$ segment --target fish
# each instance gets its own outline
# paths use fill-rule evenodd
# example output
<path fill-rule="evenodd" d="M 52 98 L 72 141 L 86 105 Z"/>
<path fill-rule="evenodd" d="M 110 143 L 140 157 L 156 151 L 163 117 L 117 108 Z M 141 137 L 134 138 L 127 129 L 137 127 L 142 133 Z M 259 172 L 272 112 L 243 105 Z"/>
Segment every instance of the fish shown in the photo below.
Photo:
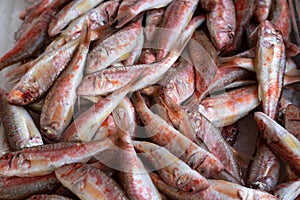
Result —
<path fill-rule="evenodd" d="M 107 149 L 112 147 L 112 142 L 109 140 L 95 140 L 97 141 L 83 142 L 63 142 L 43 145 L 25 148 L 21 150 L 7 153 L 3 155 L 0 159 L 0 177 L 9 177 L 13 176 L 22 177 L 41 176 L 50 174 L 56 169 L 64 165 L 79 162 L 85 162 L 92 157 Z"/>
<path fill-rule="evenodd" d="M 273 190 L 278 183 L 279 180 L 280 160 L 268 147 L 267 145 L 261 142 L 258 142 L 258 148 L 251 166 L 249 169 L 249 175 L 247 181 L 248 185 L 252 188 L 268 191 L 269 191 Z"/>
<path fill-rule="evenodd" d="M 6 94 L 4 89 L 0 88 L 0 106 L 1 110 L 0 115 L 1 120 L 7 140 L 12 151 L 16 151 L 26 147 L 30 147 L 34 146 L 43 145 L 42 137 L 32 118 L 28 112 L 25 108 L 21 106 L 17 106 L 9 104 L 6 99 Z M 8 150 L 3 149 L 6 151 Z"/>
<path fill-rule="evenodd" d="M 291 104 L 287 106 L 285 113 L 284 119 L 284 123 L 285 129 L 291 133 L 299 140 L 300 140 L 300 130 L 299 132 L 300 124 L 300 111 L 299 107 L 298 107 L 293 104 Z"/>
<path fill-rule="evenodd" d="M 77 96 L 76 90 L 82 79 L 85 65 L 86 57 L 88 53 L 91 39 L 91 31 L 88 25 L 87 21 L 82 32 L 79 45 L 77 51 L 74 55 L 70 63 L 67 67 L 55 82 L 50 89 L 45 99 L 41 114 L 40 121 L 41 130 L 44 136 L 51 140 L 58 141 L 62 133 L 72 120 L 74 108 Z"/>
<path fill-rule="evenodd" d="M 141 24 L 141 18 L 140 18 L 134 22 L 130 23 L 129 25 L 102 41 L 94 48 L 89 53 L 87 59 L 86 73 L 90 74 L 106 68 L 112 63 L 117 61 L 121 61 L 127 58 L 131 51 L 137 46 L 139 42 L 143 37 L 143 30 Z"/>
<path fill-rule="evenodd" d="M 271 7 L 272 1 L 273 0 L 257 0 L 257 5 L 254 13 L 253 18 L 256 22 L 260 23 L 267 19 L 269 15 Z"/>
<path fill-rule="evenodd" d="M 159 29 L 157 32 L 157 47 L 158 51 L 156 56 L 157 60 L 160 60 L 166 56 L 171 49 L 173 49 L 174 43 L 178 40 L 181 35 L 183 30 L 187 27 L 192 18 L 192 16 L 196 9 L 199 0 L 173 0 L 167 7 Z M 203 17 L 202 23 L 204 20 L 204 15 Z"/>
<path fill-rule="evenodd" d="M 61 186 L 60 182 L 57 179 L 54 173 L 51 173 L 51 174 L 43 176 L 27 177 L 0 177 L 0 198 L 9 200 L 10 199 L 24 199 L 31 196 L 31 195 L 43 193 L 53 192 Z"/>
<path fill-rule="evenodd" d="M 257 75 L 258 87 L 258 94 L 259 98 L 262 102 L 263 111 L 267 114 L 272 118 L 275 118 L 277 110 L 278 101 L 282 91 L 283 78 L 285 67 L 286 60 L 285 51 L 285 47 L 282 36 L 279 29 L 267 20 L 261 23 L 259 31 L 259 39 L 257 44 L 257 48 L 256 55 L 254 61 L 254 67 Z"/>
<path fill-rule="evenodd" d="M 86 200 L 106 199 L 119 200 L 128 200 L 128 199 L 125 193 L 122 189 L 112 178 L 108 176 L 100 170 L 91 166 L 91 165 L 80 163 L 74 163 L 72 164 L 63 166 L 55 170 L 55 174 L 57 178 L 61 183 L 75 194 L 81 199 Z"/>
<path fill-rule="evenodd" d="M 146 12 L 145 27 L 145 34 L 147 41 L 154 41 L 156 38 L 156 34 L 159 28 L 159 26 L 163 18 L 163 16 L 165 12 L 166 8 L 162 8 L 150 10 Z"/>
<path fill-rule="evenodd" d="M 193 169 L 197 171 L 202 175 L 206 177 L 211 176 L 220 172 L 224 167 L 218 159 L 214 155 L 207 151 L 203 149 L 172 127 L 168 125 L 165 121 L 158 116 L 151 112 L 151 111 L 147 106 L 139 93 L 135 92 L 132 98 L 135 108 L 145 126 L 146 132 L 148 136 L 153 141 L 157 144 L 164 147 L 176 156 L 179 157 L 189 165 Z"/>
<path fill-rule="evenodd" d="M 299 153 L 300 142 L 297 138 L 281 126 L 269 116 L 267 114 L 260 112 L 255 112 L 254 117 L 259 131 L 262 135 L 269 147 L 272 151 L 295 171 L 299 177 L 300 171 L 299 167 L 300 157 L 300 151 Z"/>
<path fill-rule="evenodd" d="M 185 163 L 171 153 L 166 149 L 164 148 L 149 142 L 145 142 L 133 141 L 133 144 L 136 149 L 141 152 L 141 156 L 145 157 L 149 161 L 150 161 L 153 166 L 153 170 L 156 170 L 164 181 L 171 186 L 187 192 L 196 192 L 207 189 L 209 186 L 207 180 L 196 171 L 192 169 Z"/>
<path fill-rule="evenodd" d="M 171 0 L 128 0 L 123 0 L 120 6 L 117 16 L 115 20 L 116 26 L 116 28 L 120 28 L 133 19 L 141 13 L 146 11 L 149 10 L 161 8 L 166 6 L 170 3 L 173 1 Z"/>
<path fill-rule="evenodd" d="M 0 71 L 9 66 L 24 60 L 30 57 L 43 46 L 48 36 L 47 33 L 48 26 L 53 16 L 55 11 L 52 10 L 52 9 L 48 9 L 40 15 L 33 23 L 32 25 L 23 35 L 17 42 L 11 50 L 10 50 L 4 55 L 0 58 Z"/>
<path fill-rule="evenodd" d="M 241 40 L 244 32 L 247 26 L 255 11 L 256 7 L 256 1 L 258 0 L 236 0 L 235 3 L 235 9 L 236 23 L 236 27 L 234 36 L 233 41 L 224 51 L 224 53 L 229 54 L 231 54 L 238 50 L 241 44 Z"/>
<path fill-rule="evenodd" d="M 118 105 L 128 93 L 132 91 L 136 84 L 138 84 L 144 80 L 144 76 L 147 71 L 142 71 L 135 75 L 135 77 L 126 86 L 120 89 L 100 100 L 78 116 L 69 126 L 62 135 L 61 140 L 64 141 L 89 141 L 93 139 L 97 130 L 102 123 L 108 116 Z"/>
<path fill-rule="evenodd" d="M 285 40 L 289 40 L 290 35 L 292 27 L 291 22 L 291 16 L 288 3 L 286 0 L 275 0 L 273 3 L 274 8 L 270 14 L 270 21 L 281 31 L 282 35 L 282 36 Z"/>
<path fill-rule="evenodd" d="M 48 34 L 52 37 L 56 35 L 63 29 L 74 19 L 90 10 L 98 5 L 104 1 L 102 0 L 74 0 L 69 3 L 69 4 L 59 11 L 49 25 L 48 32 Z"/>
<path fill-rule="evenodd" d="M 198 92 L 201 93 L 206 89 L 214 78 L 217 72 L 217 52 L 214 46 L 206 35 L 204 31 L 195 31 L 189 45 L 189 50 L 192 63 L 195 68 L 196 79 L 195 80 L 195 86 Z"/>
<path fill-rule="evenodd" d="M 227 47 L 232 43 L 235 36 L 236 24 L 235 9 L 234 4 L 232 0 L 217 0 L 217 3 L 214 9 L 210 12 L 206 14 L 206 24 L 208 28 L 210 35 L 210 37 L 217 50 L 223 50 Z"/>
<path fill-rule="evenodd" d="M 37 100 L 40 97 L 50 88 L 54 81 L 65 68 L 70 60 L 73 54 L 77 48 L 79 41 L 78 39 L 66 44 L 60 48 L 56 50 L 46 53 L 40 57 L 37 61 L 25 74 L 9 93 L 7 97 L 8 102 L 12 104 L 19 105 L 26 105 Z"/>
<path fill-rule="evenodd" d="M 246 115 L 260 104 L 257 87 L 256 85 L 236 89 L 228 92 L 229 93 L 218 94 L 220 95 L 214 95 L 203 100 L 198 107 L 198 111 L 203 115 L 216 126 L 219 127 L 227 126 L 236 122 L 240 119 L 246 116 Z"/>
<path fill-rule="evenodd" d="M 290 200 L 297 199 L 300 193 L 300 180 L 298 179 L 294 181 L 288 181 L 288 182 L 277 185 L 276 190 L 275 188 L 274 195 L 280 200 Z"/>
<path fill-rule="evenodd" d="M 11 148 L 6 137 L 4 130 L 2 121 L 0 119 L 0 156 L 9 152 L 11 152 Z"/>

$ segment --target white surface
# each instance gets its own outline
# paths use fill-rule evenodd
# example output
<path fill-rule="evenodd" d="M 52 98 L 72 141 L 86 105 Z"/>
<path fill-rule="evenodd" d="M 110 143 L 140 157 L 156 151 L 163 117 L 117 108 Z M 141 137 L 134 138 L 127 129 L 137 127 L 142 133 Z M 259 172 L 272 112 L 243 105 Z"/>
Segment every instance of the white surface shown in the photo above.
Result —
<path fill-rule="evenodd" d="M 19 15 L 28 4 L 23 0 L 0 0 L 0 53 L 1 58 L 6 52 L 12 48 L 15 43 L 14 36 L 15 31 L 18 30 L 22 22 L 19 18 Z M 1 86 L 2 87 L 6 88 L 7 84 L 6 83 L 3 75 L 7 70 L 8 69 L 3 69 L 0 74 Z"/>

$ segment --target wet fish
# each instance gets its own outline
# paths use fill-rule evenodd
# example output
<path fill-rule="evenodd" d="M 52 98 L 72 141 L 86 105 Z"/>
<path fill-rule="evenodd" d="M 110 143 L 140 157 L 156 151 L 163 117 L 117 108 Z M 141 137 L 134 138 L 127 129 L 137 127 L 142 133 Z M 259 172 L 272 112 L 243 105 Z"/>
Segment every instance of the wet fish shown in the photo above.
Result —
<path fill-rule="evenodd" d="M 297 199 L 297 198 L 300 194 L 300 181 L 299 179 L 295 181 L 291 181 L 284 183 L 283 183 L 277 186 L 274 192 L 274 195 L 280 200 L 292 200 Z"/>
<path fill-rule="evenodd" d="M 259 98 L 262 102 L 263 111 L 272 118 L 275 118 L 276 113 L 277 109 L 277 105 L 281 94 L 283 81 L 283 76 L 285 68 L 285 48 L 282 36 L 279 29 L 275 27 L 272 23 L 267 20 L 261 23 L 259 31 L 259 40 L 257 44 L 257 49 L 254 64 L 258 82 L 258 94 Z"/>
<path fill-rule="evenodd" d="M 253 86 L 250 86 L 233 90 L 226 93 L 209 97 L 203 100 L 199 106 L 198 111 L 202 114 L 216 126 L 219 127 L 226 126 L 234 123 L 240 119 L 244 117 L 251 111 L 259 105 L 260 105 L 260 100 L 259 102 L 258 96 L 257 85 Z"/>
<path fill-rule="evenodd" d="M 196 192 L 207 189 L 209 185 L 206 179 L 197 172 L 193 170 L 185 163 L 171 153 L 166 149 L 152 143 L 147 142 L 143 142 L 133 141 L 134 146 L 138 151 L 142 152 L 142 156 L 146 157 L 152 164 L 155 170 L 157 170 L 161 177 L 165 182 L 171 186 L 187 192 Z"/>
<path fill-rule="evenodd" d="M 269 15 L 272 2 L 272 0 L 257 0 L 257 4 L 253 17 L 256 21 L 260 23 L 267 19 Z"/>
<path fill-rule="evenodd" d="M 146 16 L 145 35 L 147 39 L 147 41 L 152 41 L 156 39 L 156 34 L 159 28 L 159 26 L 162 20 L 165 10 L 165 8 L 161 8 L 159 9 L 155 9 L 147 11 Z"/>
<path fill-rule="evenodd" d="M 0 70 L 4 69 L 6 67 L 24 60 L 30 57 L 38 50 L 43 46 L 48 36 L 47 33 L 48 26 L 52 17 L 53 17 L 55 11 L 51 10 L 52 9 L 48 9 L 42 13 L 33 23 L 29 30 L 28 29 L 26 33 L 23 33 L 23 35 L 9 52 L 8 52 L 0 58 Z"/>
<path fill-rule="evenodd" d="M 60 182 L 57 179 L 54 173 L 45 176 L 27 177 L 0 177 L 0 199 L 24 199 L 34 194 L 36 194 L 52 192 L 57 189 L 61 186 Z"/>
<path fill-rule="evenodd" d="M 66 165 L 59 168 L 55 170 L 56 176 L 61 183 L 75 194 L 82 200 L 94 200 L 98 199 L 109 200 L 107 199 L 116 200 L 127 200 L 126 194 L 124 192 L 121 188 L 112 178 L 108 176 L 100 170 L 89 165 L 81 163 L 73 163 L 75 164 Z"/>
<path fill-rule="evenodd" d="M 164 147 L 174 154 L 175 156 L 179 157 L 189 165 L 193 169 L 197 171 L 201 174 L 206 177 L 219 173 L 223 168 L 223 166 L 219 160 L 213 155 L 205 150 L 201 148 L 189 139 L 172 127 L 171 127 L 163 120 L 158 116 L 151 112 L 151 111 L 147 106 L 139 93 L 135 93 L 133 97 L 133 102 L 137 111 L 145 126 L 147 134 L 151 140 L 160 145 Z"/>
<path fill-rule="evenodd" d="M 6 137 L 10 145 L 9 145 L 13 151 L 19 150 L 25 147 L 29 147 L 41 145 L 43 144 L 43 141 L 41 135 L 32 118 L 24 107 L 12 105 L 7 102 L 6 98 L 6 94 L 4 90 L 0 87 L 0 96 L 1 100 L 0 105 L 0 109 L 1 111 L 0 116 Z"/>
<path fill-rule="evenodd" d="M 79 40 L 74 40 L 58 49 L 50 52 L 46 53 L 40 57 L 37 61 L 26 73 L 21 79 L 13 88 L 9 93 L 7 98 L 9 103 L 20 105 L 26 105 L 36 100 L 44 94 L 48 90 L 55 80 L 64 69 L 67 65 L 71 58 L 78 45 Z"/>
<path fill-rule="evenodd" d="M 103 2 L 103 0 L 74 0 L 62 9 L 51 22 L 49 26 L 48 33 L 51 37 L 56 35 L 63 29 L 74 19 L 90 10 L 96 6 Z"/>
<path fill-rule="evenodd" d="M 123 26 L 130 21 L 136 17 L 136 16 L 145 11 L 153 9 L 156 9 L 167 6 L 173 0 L 123 0 L 120 6 L 117 17 L 116 18 L 116 23 L 117 23 L 116 27 L 119 28 Z"/>
<path fill-rule="evenodd" d="M 40 176 L 50 174 L 56 169 L 64 165 L 73 163 L 78 162 L 85 162 L 92 157 L 109 148 L 113 145 L 110 140 L 100 140 L 83 143 L 78 142 L 58 143 L 37 146 L 23 149 L 19 151 L 15 151 L 10 153 L 4 154 L 0 159 L 0 176 L 5 177 L 16 176 L 21 177 Z"/>
<path fill-rule="evenodd" d="M 85 65 L 86 57 L 88 52 L 91 39 L 91 31 L 86 21 L 86 25 L 82 28 L 84 29 L 80 39 L 81 40 L 79 46 L 70 63 L 68 66 L 52 86 L 45 98 L 45 102 L 41 113 L 40 122 L 41 130 L 44 136 L 51 140 L 58 141 L 62 133 L 72 120 L 74 108 L 77 96 L 76 90 L 82 79 Z"/>
<path fill-rule="evenodd" d="M 116 33 L 102 41 L 88 54 L 86 72 L 90 74 L 106 68 L 112 63 L 117 61 L 121 61 L 127 58 L 132 50 L 136 47 L 143 36 L 143 30 L 141 24 L 141 19 L 138 19 Z"/>
<path fill-rule="evenodd" d="M 300 144 L 299 140 L 267 115 L 261 112 L 256 112 L 254 116 L 255 119 L 259 130 L 264 138 L 265 138 L 266 142 L 272 151 L 278 156 L 287 164 L 299 175 L 300 173 L 300 163 L 299 165 L 300 159 L 300 154 L 299 150 L 300 148 Z"/>
<path fill-rule="evenodd" d="M 212 11 L 205 15 L 207 19 L 206 23 L 211 37 L 211 39 L 215 46 L 217 50 L 222 50 L 231 44 L 235 35 L 236 23 L 235 13 L 234 11 L 235 9 L 234 4 L 232 0 L 217 0 L 217 2 L 216 6 Z"/>

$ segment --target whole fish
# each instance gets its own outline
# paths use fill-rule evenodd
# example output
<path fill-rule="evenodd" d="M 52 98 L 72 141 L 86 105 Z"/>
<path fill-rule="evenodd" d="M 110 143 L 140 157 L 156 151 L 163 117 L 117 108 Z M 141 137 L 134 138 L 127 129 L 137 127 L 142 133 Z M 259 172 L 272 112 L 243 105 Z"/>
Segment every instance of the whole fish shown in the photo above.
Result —
<path fill-rule="evenodd" d="M 88 54 L 86 72 L 89 74 L 107 68 L 111 64 L 116 61 L 121 61 L 127 58 L 131 51 L 136 47 L 143 36 L 143 30 L 141 24 L 141 19 L 138 19 L 116 33 L 102 41 Z"/>
<path fill-rule="evenodd" d="M 117 22 L 116 28 L 120 28 L 133 19 L 138 15 L 143 12 L 149 10 L 156 9 L 167 6 L 173 0 L 127 0 L 123 0 L 120 6 L 117 17 L 116 18 L 116 24 Z"/>
<path fill-rule="evenodd" d="M 60 76 L 53 85 L 46 96 L 45 102 L 41 113 L 40 122 L 41 129 L 44 136 L 51 140 L 58 141 L 62 133 L 72 120 L 75 102 L 77 97 L 76 90 L 82 78 L 86 60 L 86 56 L 89 50 L 89 46 L 91 38 L 91 31 L 87 24 L 82 28 L 84 29 L 80 39 L 81 40 L 77 51 L 73 57 L 69 65 Z"/>
<path fill-rule="evenodd" d="M 236 19 L 234 10 L 235 10 L 234 4 L 232 0 L 217 0 L 217 2 L 216 6 L 212 11 L 205 15 L 207 20 L 206 22 L 211 38 L 211 39 L 215 46 L 217 50 L 222 50 L 228 46 L 232 43 L 235 35 L 236 23 Z"/>
<path fill-rule="evenodd" d="M 36 100 L 44 94 L 48 90 L 55 80 L 64 69 L 67 65 L 71 58 L 78 45 L 79 40 L 74 40 L 58 49 L 50 52 L 46 53 L 40 57 L 37 61 L 26 73 L 21 79 L 13 88 L 9 93 L 7 98 L 10 103 L 20 105 L 26 105 Z"/>
<path fill-rule="evenodd" d="M 73 163 L 78 162 L 84 162 L 103 151 L 113 146 L 110 140 L 97 140 L 83 143 L 78 142 L 58 143 L 44 145 L 27 148 L 9 153 L 3 155 L 0 159 L 0 176 L 6 177 L 15 176 L 21 177 L 40 176 L 49 174 L 58 168 L 64 165 Z"/>
<path fill-rule="evenodd" d="M 297 198 L 300 194 L 300 181 L 298 178 L 298 180 L 286 182 L 286 183 L 279 184 L 276 188 L 274 192 L 274 195 L 280 200 L 292 200 L 297 199 Z"/>
<path fill-rule="evenodd" d="M 260 23 L 267 19 L 269 15 L 272 2 L 272 0 L 257 0 L 257 4 L 253 17 L 256 21 Z"/>
<path fill-rule="evenodd" d="M 57 179 L 54 173 L 51 174 L 43 176 L 29 177 L 0 177 L 0 199 L 25 199 L 25 198 L 35 194 L 45 193 L 52 192 L 57 189 L 61 186 L 60 182 Z"/>
<path fill-rule="evenodd" d="M 151 112 L 151 111 L 147 106 L 141 96 L 137 91 L 133 97 L 133 102 L 137 111 L 145 126 L 147 134 L 154 142 L 164 147 L 174 154 L 175 156 L 179 157 L 189 165 L 193 169 L 194 169 L 204 176 L 208 177 L 218 173 L 223 169 L 223 166 L 219 160 L 213 155 L 207 151 L 203 149 L 172 127 L 168 125 L 165 121 L 158 116 Z"/>
<path fill-rule="evenodd" d="M 108 200 L 127 200 L 126 195 L 119 185 L 110 177 L 100 170 L 89 165 L 81 163 L 73 163 L 75 164 L 66 165 L 59 168 L 55 170 L 56 176 L 61 183 L 75 194 L 82 200 L 95 200 L 99 199 Z"/>
<path fill-rule="evenodd" d="M 51 22 L 49 26 L 48 33 L 51 37 L 56 35 L 63 29 L 74 19 L 90 10 L 96 6 L 103 2 L 103 0 L 74 0 L 62 9 Z"/>
<path fill-rule="evenodd" d="M 67 197 L 59 195 L 51 194 L 53 195 L 46 194 L 42 194 L 40 195 L 34 195 L 26 199 L 27 200 L 72 200 L 72 198 Z"/>
<path fill-rule="evenodd" d="M 165 57 L 168 53 L 173 47 L 175 43 L 179 38 L 181 36 L 182 32 L 186 27 L 190 21 L 199 1 L 200 0 L 173 0 L 167 7 L 162 20 L 159 31 L 157 33 L 157 46 L 158 50 L 157 56 L 157 60 L 160 60 Z M 203 20 L 204 22 L 204 17 Z"/>
<path fill-rule="evenodd" d="M 220 127 L 229 125 L 234 123 L 240 119 L 244 117 L 251 111 L 259 105 L 260 105 L 260 100 L 259 102 L 258 95 L 257 87 L 256 85 L 250 86 L 233 90 L 226 93 L 213 96 L 207 98 L 202 101 L 197 110 L 215 125 L 215 126 Z"/>
<path fill-rule="evenodd" d="M 299 175 L 300 173 L 300 141 L 293 135 L 286 130 L 271 118 L 267 115 L 261 112 L 256 112 L 254 116 L 259 130 L 264 138 L 265 138 L 266 142 L 272 151 L 277 155 L 287 164 Z"/>
<path fill-rule="evenodd" d="M 258 146 L 256 154 L 252 164 L 250 168 L 249 169 L 249 176 L 247 181 L 249 186 L 252 188 L 268 191 L 270 191 L 274 189 L 277 184 L 279 180 L 280 161 L 278 157 L 264 144 L 258 144 Z"/>
<path fill-rule="evenodd" d="M 48 26 L 52 17 L 53 17 L 55 11 L 51 9 L 48 9 L 42 13 L 33 23 L 29 30 L 28 29 L 9 52 L 8 52 L 0 58 L 0 71 L 6 67 L 24 60 L 30 57 L 38 50 L 43 46 L 48 36 L 47 33 Z"/>
<path fill-rule="evenodd" d="M 142 156 L 146 157 L 148 161 L 152 164 L 155 170 L 157 170 L 161 177 L 165 182 L 171 186 L 187 192 L 196 192 L 207 189 L 209 185 L 206 179 L 197 172 L 193 170 L 185 163 L 171 153 L 166 149 L 152 143 L 147 142 L 143 142 L 133 141 L 134 146 L 138 151 L 142 152 Z"/>
<path fill-rule="evenodd" d="M 142 71 L 134 77 L 132 81 L 130 82 L 124 87 L 109 95 L 102 99 L 101 99 L 87 110 L 79 115 L 70 125 L 64 132 L 61 139 L 63 141 L 89 141 L 93 139 L 97 130 L 103 122 L 108 116 L 118 105 L 128 93 L 132 91 L 136 84 L 138 84 L 143 81 L 144 75 L 147 71 Z"/>
<path fill-rule="evenodd" d="M 13 151 L 19 150 L 25 147 L 30 147 L 44 144 L 41 135 L 32 118 L 24 107 L 12 105 L 7 102 L 6 98 L 6 94 L 4 90 L 0 87 L 0 116 L 6 137 L 10 145 L 9 145 Z"/>
<path fill-rule="evenodd" d="M 283 81 L 283 76 L 285 68 L 286 59 L 285 54 L 285 48 L 282 36 L 279 29 L 275 27 L 272 23 L 267 20 L 261 23 L 259 31 L 259 39 L 257 45 L 257 49 L 254 64 L 258 82 L 258 94 L 259 98 L 262 102 L 263 111 L 272 118 L 274 119 L 276 114 L 278 101 L 281 94 Z"/>

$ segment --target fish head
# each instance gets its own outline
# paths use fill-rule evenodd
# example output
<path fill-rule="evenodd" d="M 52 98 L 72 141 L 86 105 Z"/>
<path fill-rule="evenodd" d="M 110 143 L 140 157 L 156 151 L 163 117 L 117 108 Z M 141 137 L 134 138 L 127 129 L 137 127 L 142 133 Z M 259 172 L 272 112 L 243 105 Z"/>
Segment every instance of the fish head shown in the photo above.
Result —
<path fill-rule="evenodd" d="M 234 37 L 235 33 L 234 35 L 234 30 L 226 30 L 224 31 L 219 31 L 215 33 L 215 37 L 212 37 L 212 40 L 215 46 L 218 50 L 222 50 L 231 44 L 232 44 Z"/>
<path fill-rule="evenodd" d="M 0 168 L 2 172 L 2 170 L 4 171 L 8 170 L 12 165 L 13 157 L 14 159 L 14 154 L 12 153 L 7 153 L 3 155 L 0 159 Z M 1 175 L 1 171 L 0 173 Z"/>
<path fill-rule="evenodd" d="M 209 184 L 206 179 L 197 172 L 195 171 L 191 171 L 193 172 L 183 174 L 177 179 L 176 183 L 177 187 L 187 192 L 196 192 L 205 189 L 209 187 Z"/>
<path fill-rule="evenodd" d="M 279 28 L 277 28 L 274 24 L 267 20 L 266 20 L 262 22 L 261 21 L 259 32 L 258 32 L 260 43 L 267 47 L 267 48 L 273 46 L 273 44 L 279 44 L 283 43 L 283 39 L 282 34 Z"/>

